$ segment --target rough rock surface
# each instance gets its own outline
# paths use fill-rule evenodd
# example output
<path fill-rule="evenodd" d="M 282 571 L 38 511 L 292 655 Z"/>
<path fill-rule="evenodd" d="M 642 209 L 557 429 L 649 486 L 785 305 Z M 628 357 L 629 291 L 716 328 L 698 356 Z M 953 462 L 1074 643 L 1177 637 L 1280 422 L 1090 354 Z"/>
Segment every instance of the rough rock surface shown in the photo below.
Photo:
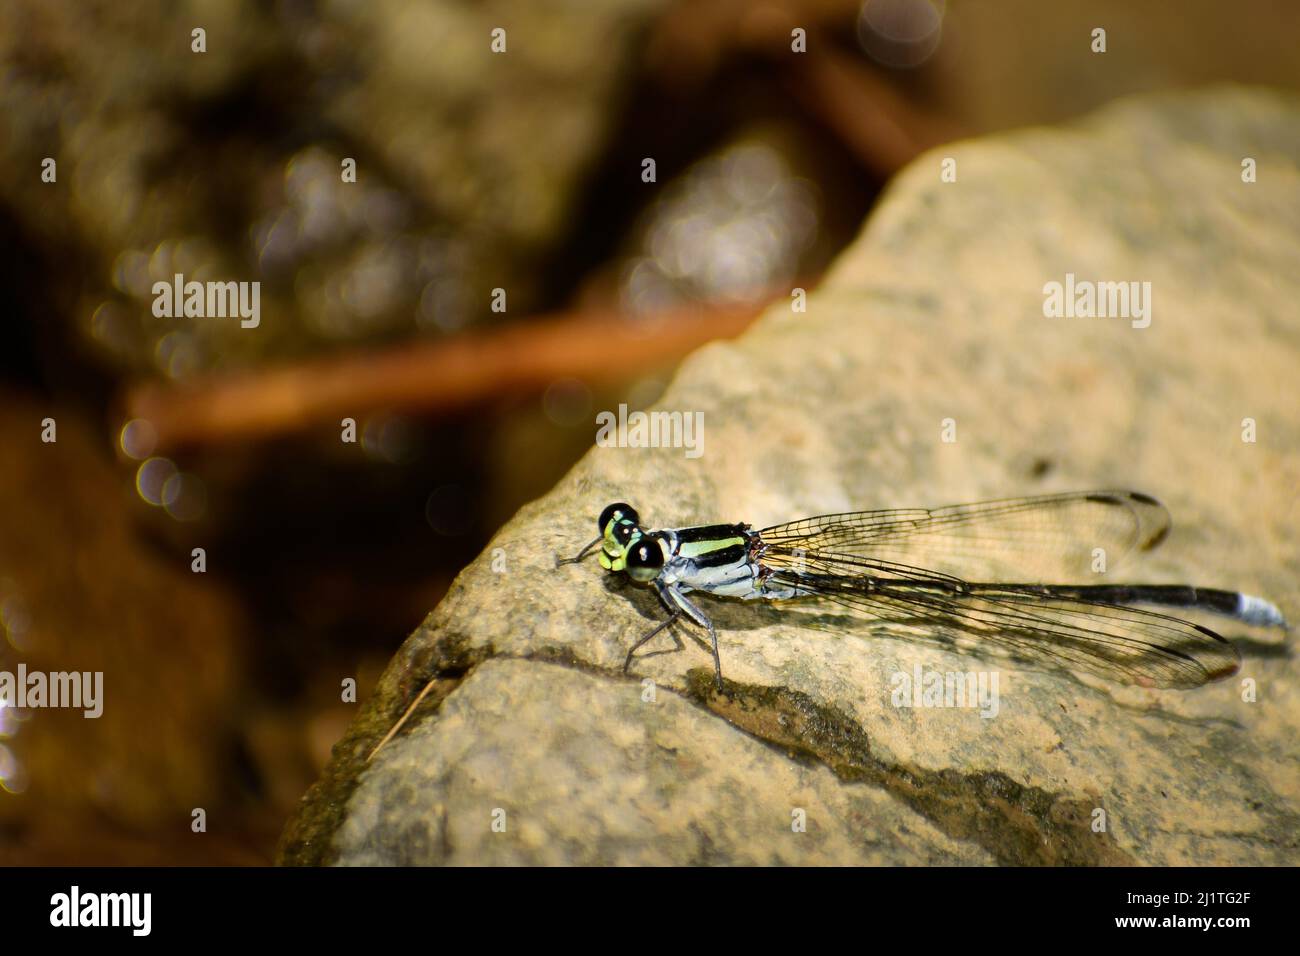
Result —
<path fill-rule="evenodd" d="M 899 670 L 973 671 L 990 665 L 921 642 L 793 627 L 779 610 L 701 598 L 719 627 L 726 693 L 712 691 L 710 657 L 696 640 L 662 638 L 621 674 L 628 644 L 663 615 L 652 595 L 586 564 L 555 569 L 554 552 L 573 553 L 593 536 L 596 515 L 608 501 L 631 500 L 651 527 L 743 519 L 759 526 L 799 516 L 857 508 L 920 505 L 1089 487 L 1133 487 L 1161 496 L 1174 512 L 1175 530 L 1161 549 L 1123 566 L 1119 579 L 1216 585 L 1267 595 L 1300 617 L 1296 490 L 1300 485 L 1300 423 L 1290 385 L 1300 367 L 1300 103 L 1275 93 L 1237 89 L 1119 103 L 1078 124 L 953 145 L 924 156 L 904 172 L 801 315 L 777 306 L 738 342 L 712 344 L 689 359 L 659 407 L 705 413 L 704 455 L 689 460 L 680 449 L 595 448 L 553 492 L 508 523 L 399 653 L 284 836 L 280 858 L 286 863 L 873 863 L 1294 864 L 1300 861 L 1300 678 L 1287 650 L 1229 624 L 1246 660 L 1238 677 L 1193 691 L 1143 689 L 1055 671 L 1001 666 L 1001 711 L 990 720 L 970 709 L 893 707 L 890 677 Z M 1043 286 L 1070 273 L 1087 280 L 1152 282 L 1151 326 L 1137 329 L 1127 318 L 1045 318 Z M 401 732 L 368 764 L 365 756 L 431 677 L 435 684 Z M 1242 158 L 1257 160 L 1258 182 L 1241 181 Z M 955 157 L 958 181 L 941 182 L 940 162 Z M 956 421 L 957 442 L 940 441 L 944 419 Z M 1242 441 L 1245 418 L 1254 419 L 1257 441 Z"/>

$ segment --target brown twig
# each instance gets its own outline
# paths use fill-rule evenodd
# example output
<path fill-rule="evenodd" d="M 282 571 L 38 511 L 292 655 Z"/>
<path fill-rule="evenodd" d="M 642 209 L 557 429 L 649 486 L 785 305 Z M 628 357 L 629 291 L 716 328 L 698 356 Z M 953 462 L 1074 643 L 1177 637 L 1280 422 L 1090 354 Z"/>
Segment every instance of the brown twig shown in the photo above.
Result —
<path fill-rule="evenodd" d="M 842 52 L 829 42 L 818 42 L 816 55 L 792 58 L 789 86 L 808 113 L 818 118 L 859 162 L 872 173 L 887 178 L 927 149 L 960 137 L 963 133 L 955 123 L 924 112 L 902 95 L 876 71 L 860 58 Z"/>
<path fill-rule="evenodd" d="M 571 377 L 594 383 L 624 380 L 639 371 L 679 359 L 694 348 L 713 339 L 733 337 L 748 327 L 770 297 L 761 302 L 741 305 L 699 305 L 639 318 L 608 309 L 536 318 L 501 329 L 358 355 L 352 354 L 230 376 L 214 377 L 178 385 L 150 382 L 129 387 L 124 400 L 126 418 L 150 421 L 157 434 L 156 450 L 160 452 L 190 445 L 271 437 L 385 409 L 425 412 L 451 411 L 502 394 L 541 389 L 557 379 Z"/>
<path fill-rule="evenodd" d="M 694 97 L 736 56 L 760 54 L 785 74 L 790 91 L 807 114 L 826 128 L 867 171 L 883 179 L 893 174 L 925 150 L 965 135 L 957 123 L 922 109 L 879 69 L 874 67 L 859 53 L 847 51 L 834 37 L 853 26 L 862 4 L 858 0 L 721 0 L 682 0 L 662 15 L 647 46 L 648 67 L 658 87 Z M 791 30 L 796 27 L 806 30 L 807 52 L 795 54 L 791 49 Z"/>

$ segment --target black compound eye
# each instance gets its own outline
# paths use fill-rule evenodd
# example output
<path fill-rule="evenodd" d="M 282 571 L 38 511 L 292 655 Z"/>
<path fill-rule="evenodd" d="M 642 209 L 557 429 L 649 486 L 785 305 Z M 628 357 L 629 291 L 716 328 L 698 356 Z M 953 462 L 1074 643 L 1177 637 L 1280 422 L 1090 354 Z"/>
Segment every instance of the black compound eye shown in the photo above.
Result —
<path fill-rule="evenodd" d="M 639 524 L 639 517 L 634 509 L 629 504 L 619 502 L 609 505 L 602 512 L 598 520 L 598 530 L 603 535 L 611 522 L 615 519 L 629 521 L 634 525 Z"/>
<path fill-rule="evenodd" d="M 635 581 L 648 582 L 655 578 L 664 565 L 664 554 L 657 540 L 652 538 L 644 538 L 632 547 L 627 553 L 626 566 L 629 574 Z"/>

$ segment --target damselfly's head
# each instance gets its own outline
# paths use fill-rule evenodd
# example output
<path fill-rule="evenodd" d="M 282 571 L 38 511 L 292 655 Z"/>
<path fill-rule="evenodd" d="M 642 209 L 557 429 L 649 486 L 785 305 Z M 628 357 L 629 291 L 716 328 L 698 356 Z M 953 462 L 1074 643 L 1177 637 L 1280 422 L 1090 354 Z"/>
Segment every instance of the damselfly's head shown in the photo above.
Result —
<path fill-rule="evenodd" d="M 614 503 L 605 508 L 598 519 L 599 530 L 603 538 L 599 561 L 604 568 L 613 572 L 625 571 L 635 582 L 648 583 L 657 577 L 664 564 L 664 553 L 658 535 L 647 533 L 640 528 L 638 513 L 627 503 Z"/>

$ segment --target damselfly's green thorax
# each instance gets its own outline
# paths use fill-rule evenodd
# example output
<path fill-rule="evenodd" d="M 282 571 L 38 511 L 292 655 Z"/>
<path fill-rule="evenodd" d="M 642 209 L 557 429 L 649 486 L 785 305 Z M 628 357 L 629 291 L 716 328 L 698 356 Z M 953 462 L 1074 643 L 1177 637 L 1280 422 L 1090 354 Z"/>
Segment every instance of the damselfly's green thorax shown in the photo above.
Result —
<path fill-rule="evenodd" d="M 1286 626 L 1279 610 L 1266 600 L 1231 591 L 1168 585 L 992 583 L 998 579 L 957 577 L 948 568 L 958 559 L 998 575 L 1026 572 L 1088 580 L 1084 560 L 1101 548 L 1113 556 L 1155 548 L 1169 531 L 1168 513 L 1157 500 L 1134 491 L 1095 491 L 993 501 L 934 509 L 904 509 L 824 515 L 757 530 L 744 523 L 650 530 L 642 527 L 637 511 L 625 502 L 608 505 L 598 518 L 599 536 L 567 563 L 580 561 L 598 545 L 601 566 L 654 589 L 671 617 L 634 644 L 624 664 L 627 669 L 637 648 L 683 616 L 710 633 L 718 688 L 722 683 L 716 631 L 709 619 L 686 595 L 694 591 L 721 597 L 777 601 L 817 597 L 870 617 L 900 617 L 936 629 L 959 628 L 1022 656 L 1038 651 L 1056 663 L 1096 671 L 1110 677 L 1147 686 L 1192 687 L 1231 675 L 1239 666 L 1236 648 L 1210 629 L 1161 614 L 1129 607 L 1142 604 L 1207 611 L 1253 625 Z"/>

